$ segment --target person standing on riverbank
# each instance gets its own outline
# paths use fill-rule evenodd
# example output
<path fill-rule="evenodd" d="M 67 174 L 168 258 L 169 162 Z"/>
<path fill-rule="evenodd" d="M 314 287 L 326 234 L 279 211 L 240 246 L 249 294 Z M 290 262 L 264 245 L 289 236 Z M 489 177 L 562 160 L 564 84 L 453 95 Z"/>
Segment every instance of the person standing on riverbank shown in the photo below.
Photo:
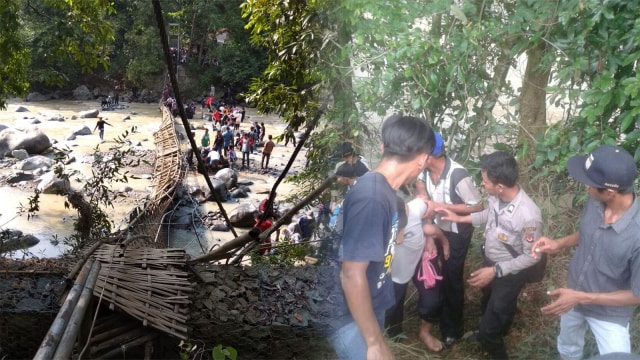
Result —
<path fill-rule="evenodd" d="M 96 126 L 92 132 L 92 133 L 95 132 L 95 131 L 97 128 L 99 132 L 99 136 L 102 142 L 103 140 L 104 142 L 104 126 L 105 124 L 111 126 L 113 126 L 102 119 L 104 118 L 100 117 L 98 117 L 98 122 L 97 120 Z"/>
<path fill-rule="evenodd" d="M 265 169 L 266 167 L 268 170 L 269 160 L 272 152 L 275 145 L 275 144 L 272 140 L 272 135 L 268 135 L 268 140 L 265 144 L 262 153 L 261 165 L 261 169 Z M 266 160 L 266 165 L 265 162 L 265 158 Z"/>

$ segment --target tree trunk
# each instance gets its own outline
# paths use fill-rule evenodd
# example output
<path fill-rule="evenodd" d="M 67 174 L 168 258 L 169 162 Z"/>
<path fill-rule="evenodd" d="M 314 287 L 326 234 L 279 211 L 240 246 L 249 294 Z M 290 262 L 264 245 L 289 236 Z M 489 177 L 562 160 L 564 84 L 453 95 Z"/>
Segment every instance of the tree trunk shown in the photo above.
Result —
<path fill-rule="evenodd" d="M 519 147 L 526 147 L 523 158 L 519 161 L 520 179 L 528 179 L 527 175 L 528 169 L 535 159 L 535 135 L 546 130 L 546 89 L 550 75 L 550 67 L 542 67 L 541 61 L 548 50 L 546 44 L 542 41 L 538 41 L 538 43 L 527 51 L 527 64 L 523 81 L 521 93 L 519 99 L 520 109 L 518 141 Z"/>

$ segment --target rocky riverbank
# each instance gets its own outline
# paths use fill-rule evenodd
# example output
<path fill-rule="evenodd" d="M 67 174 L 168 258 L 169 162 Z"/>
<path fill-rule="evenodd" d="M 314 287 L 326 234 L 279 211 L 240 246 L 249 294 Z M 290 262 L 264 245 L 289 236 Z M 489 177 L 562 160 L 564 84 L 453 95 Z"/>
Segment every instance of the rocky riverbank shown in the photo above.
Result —
<path fill-rule="evenodd" d="M 66 171 L 72 173 L 70 184 L 60 184 L 77 190 L 91 174 L 91 163 L 96 152 L 108 155 L 110 150 L 116 143 L 115 138 L 127 132 L 126 143 L 132 150 L 131 156 L 143 160 L 139 166 L 125 168 L 129 175 L 127 184 L 114 184 L 112 189 L 117 195 L 114 199 L 114 208 L 109 210 L 112 220 L 116 226 L 137 201 L 149 194 L 155 150 L 152 134 L 160 127 L 161 114 L 156 104 L 134 103 L 120 101 L 119 105 L 103 111 L 98 100 L 53 100 L 33 102 L 14 99 L 8 102 L 8 109 L 0 112 L 0 127 L 15 129 L 14 134 L 26 129 L 36 129 L 48 139 L 52 146 L 62 150 L 67 154 Z M 51 240 L 65 237 L 72 233 L 72 223 L 76 216 L 74 212 L 64 208 L 64 199 L 58 195 L 41 194 L 39 213 L 36 217 L 28 219 L 26 215 L 20 216 L 19 208 L 28 204 L 34 189 L 41 184 L 45 175 L 50 174 L 54 153 L 49 148 L 40 154 L 26 152 L 26 158 L 21 160 L 11 155 L 0 160 L 0 190 L 7 194 L 8 200 L 0 208 L 0 228 L 21 230 L 40 239 L 40 243 L 27 251 L 39 257 L 54 257 L 64 251 L 60 242 L 52 244 Z M 239 182 L 252 184 L 245 198 L 238 198 L 223 205 L 228 212 L 241 205 L 248 203 L 257 204 L 265 197 L 288 160 L 294 147 L 277 144 L 271 159 L 271 170 L 259 171 L 260 150 L 252 156 L 253 167 L 237 173 Z M 285 127 L 277 117 L 257 115 L 253 109 L 247 109 L 247 120 L 240 125 L 241 130 L 248 130 L 254 120 L 266 124 L 267 134 L 280 135 Z M 197 143 L 205 130 L 211 123 L 203 119 L 199 108 L 195 118 L 189 122 L 195 130 Z M 109 123 L 105 128 L 105 140 L 101 141 L 94 131 L 98 115 Z M 229 232 L 216 232 L 208 234 L 214 244 L 223 242 L 233 237 Z M 201 212 L 208 214 L 217 211 L 217 205 L 211 201 L 200 204 Z M 193 170 L 187 174 L 186 183 L 202 183 L 201 175 Z M 295 189 L 289 184 L 281 184 L 279 191 L 280 199 Z M 294 172 L 304 166 L 304 156 L 294 164 Z M 24 162 L 34 162 L 34 157 L 38 162 L 25 167 Z"/>

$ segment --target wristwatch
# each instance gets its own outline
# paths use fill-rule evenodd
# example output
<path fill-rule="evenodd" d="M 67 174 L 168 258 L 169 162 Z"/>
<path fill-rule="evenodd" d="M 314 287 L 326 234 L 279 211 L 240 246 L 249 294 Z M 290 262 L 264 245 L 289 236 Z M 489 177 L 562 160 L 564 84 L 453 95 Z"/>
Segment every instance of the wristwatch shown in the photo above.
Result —
<path fill-rule="evenodd" d="M 494 265 L 495 273 L 496 278 L 500 278 L 503 277 L 503 273 L 501 268 L 499 264 L 497 263 Z"/>

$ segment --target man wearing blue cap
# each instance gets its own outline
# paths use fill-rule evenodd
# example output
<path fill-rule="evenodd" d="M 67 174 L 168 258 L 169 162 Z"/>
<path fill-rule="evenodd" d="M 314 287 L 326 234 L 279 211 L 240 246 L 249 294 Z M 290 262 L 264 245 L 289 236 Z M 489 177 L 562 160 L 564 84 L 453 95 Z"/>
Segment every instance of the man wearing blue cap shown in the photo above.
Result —
<path fill-rule="evenodd" d="M 435 209 L 447 209 L 454 213 L 462 216 L 483 210 L 482 199 L 472 179 L 466 169 L 446 155 L 443 138 L 435 132 L 435 147 L 416 183 L 417 194 L 429 197 L 426 221 L 433 221 L 444 233 L 450 243 L 450 255 L 448 259 L 439 259 L 442 263 L 441 275 L 444 279 L 431 289 L 423 289 L 419 287 L 418 312 L 421 318 L 420 337 L 430 351 L 440 351 L 443 347 L 442 342 L 433 336 L 430 331 L 435 323 L 439 323 L 443 341 L 448 346 L 464 335 L 463 319 L 464 293 L 463 271 L 466 257 L 473 231 L 473 225 L 464 223 L 454 223 L 442 220 L 440 215 L 434 213 Z M 438 249 L 441 256 L 442 250 Z"/>
<path fill-rule="evenodd" d="M 587 155 L 574 156 L 566 163 L 569 174 L 577 181 L 586 185 L 589 195 L 580 220 L 578 231 L 570 235 L 554 240 L 542 236 L 532 247 L 532 252 L 554 254 L 567 247 L 576 247 L 568 269 L 566 288 L 556 289 L 548 293 L 554 300 L 541 309 L 542 314 L 561 315 L 560 332 L 557 341 L 557 347 L 562 359 L 582 359 L 586 328 L 590 328 L 595 337 L 600 354 L 627 353 L 631 352 L 629 330 L 629 325 L 635 309 L 640 303 L 640 204 L 634 192 L 634 184 L 637 174 L 635 159 L 621 147 L 602 145 Z"/>

